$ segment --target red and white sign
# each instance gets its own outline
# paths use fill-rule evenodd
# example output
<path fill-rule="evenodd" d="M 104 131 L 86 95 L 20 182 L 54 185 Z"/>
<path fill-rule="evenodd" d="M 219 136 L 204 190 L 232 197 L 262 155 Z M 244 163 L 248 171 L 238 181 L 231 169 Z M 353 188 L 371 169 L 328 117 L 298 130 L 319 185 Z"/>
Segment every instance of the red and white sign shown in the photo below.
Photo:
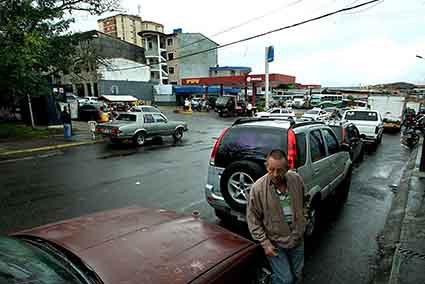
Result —
<path fill-rule="evenodd" d="M 256 77 L 248 76 L 246 80 L 248 83 L 253 82 L 262 82 L 263 80 L 263 78 L 261 77 Z"/>

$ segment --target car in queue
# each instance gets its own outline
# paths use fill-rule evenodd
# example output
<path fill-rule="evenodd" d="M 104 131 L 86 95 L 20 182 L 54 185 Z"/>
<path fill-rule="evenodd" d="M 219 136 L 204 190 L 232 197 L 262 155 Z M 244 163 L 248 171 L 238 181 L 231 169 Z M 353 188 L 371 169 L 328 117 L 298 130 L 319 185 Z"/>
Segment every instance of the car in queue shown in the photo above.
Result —
<path fill-rule="evenodd" d="M 312 118 L 313 120 L 320 121 L 324 120 L 330 117 L 330 113 L 329 113 L 324 110 L 320 108 L 314 108 L 312 109 L 307 111 L 301 116 L 304 118 Z"/>
<path fill-rule="evenodd" d="M 305 197 L 308 202 L 308 208 L 309 224 L 306 231 L 306 236 L 312 236 L 320 226 L 320 216 L 324 201 L 333 196 L 339 205 L 344 204 L 348 197 L 352 172 L 352 162 L 349 155 L 349 147 L 339 142 L 333 130 L 322 122 L 314 121 L 304 121 L 280 118 L 246 118 L 237 120 L 231 127 L 225 129 L 217 140 L 212 151 L 209 163 L 207 183 L 204 188 L 207 202 L 215 209 L 216 216 L 220 219 L 225 220 L 246 222 L 245 213 L 250 190 L 255 181 L 266 173 L 265 162 L 266 156 L 272 149 L 280 149 L 287 154 L 289 165 L 292 171 L 296 171 L 303 179 L 305 184 Z"/>
<path fill-rule="evenodd" d="M 258 112 L 254 115 L 257 117 L 279 117 L 281 116 L 286 117 L 290 117 L 288 116 L 295 118 L 296 116 L 293 110 L 292 109 L 284 108 L 271 108 L 266 111 L 262 112 Z"/>
<path fill-rule="evenodd" d="M 359 131 L 356 126 L 352 122 L 342 121 L 330 121 L 326 124 L 333 130 L 337 137 L 340 144 L 345 144 L 350 148 L 349 152 L 352 162 L 360 162 L 364 160 L 364 155 L 365 149 L 363 141 Z"/>
<path fill-rule="evenodd" d="M 120 113 L 116 119 L 107 123 L 99 124 L 96 127 L 96 132 L 104 137 L 109 138 L 113 142 L 120 142 L 124 140 L 131 140 L 135 146 L 141 146 L 145 144 L 146 140 L 155 137 L 172 136 L 176 142 L 183 138 L 183 133 L 188 130 L 187 123 L 182 121 L 175 121 L 169 120 L 164 114 L 155 112 L 150 113 L 138 112 L 127 112 L 125 113 Z"/>
<path fill-rule="evenodd" d="M 263 264 L 264 255 L 260 245 L 237 235 L 217 225 L 208 224 L 195 215 L 182 215 L 168 210 L 132 207 L 101 212 L 62 221 L 14 233 L 7 236 L 0 236 L 0 283 L 50 283 L 73 284 L 115 284 L 119 283 L 134 284 L 146 283 L 165 284 L 171 283 L 178 284 L 211 284 L 226 283 L 243 284 L 247 283 L 256 284 L 266 283 L 271 274 Z"/>
<path fill-rule="evenodd" d="M 351 122 L 358 128 L 363 139 L 366 143 L 371 144 L 377 147 L 382 141 L 384 126 L 383 120 L 380 112 L 375 110 L 371 110 L 353 109 L 354 110 L 349 110 L 344 113 L 343 120 Z"/>

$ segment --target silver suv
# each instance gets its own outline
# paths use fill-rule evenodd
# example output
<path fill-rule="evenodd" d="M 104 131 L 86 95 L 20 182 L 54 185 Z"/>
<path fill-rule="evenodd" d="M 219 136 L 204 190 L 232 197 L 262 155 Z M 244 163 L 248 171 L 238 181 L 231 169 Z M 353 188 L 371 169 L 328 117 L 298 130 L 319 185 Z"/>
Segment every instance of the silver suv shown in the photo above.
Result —
<path fill-rule="evenodd" d="M 348 196 L 352 171 L 352 163 L 348 152 L 349 148 L 339 143 L 336 136 L 330 127 L 320 122 L 296 122 L 279 118 L 247 118 L 237 120 L 231 127 L 224 130 L 214 146 L 209 164 L 207 183 L 205 189 L 207 202 L 215 209 L 216 216 L 223 220 L 236 219 L 245 222 L 245 213 L 247 201 L 251 187 L 255 181 L 266 173 L 265 162 L 265 155 L 273 149 L 281 149 L 287 153 L 291 169 L 295 171 L 303 177 L 305 184 L 305 195 L 308 205 L 309 225 L 305 234 L 311 235 L 317 226 L 321 201 L 333 195 L 340 204 L 344 204 Z"/>

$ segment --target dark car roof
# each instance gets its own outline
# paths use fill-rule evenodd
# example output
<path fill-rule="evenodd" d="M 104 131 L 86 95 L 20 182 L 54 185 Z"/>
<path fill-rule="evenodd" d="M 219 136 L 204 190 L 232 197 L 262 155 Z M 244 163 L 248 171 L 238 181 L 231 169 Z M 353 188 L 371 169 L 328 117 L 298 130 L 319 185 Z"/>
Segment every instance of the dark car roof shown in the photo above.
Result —
<path fill-rule="evenodd" d="M 216 225 L 207 224 L 192 216 L 183 216 L 170 211 L 132 207 L 103 212 L 19 232 L 16 236 L 22 235 L 38 237 L 55 243 L 67 249 L 77 255 L 88 265 L 94 269 L 105 283 L 187 283 L 203 274 L 221 262 L 229 258 L 259 245 L 236 235 Z"/>

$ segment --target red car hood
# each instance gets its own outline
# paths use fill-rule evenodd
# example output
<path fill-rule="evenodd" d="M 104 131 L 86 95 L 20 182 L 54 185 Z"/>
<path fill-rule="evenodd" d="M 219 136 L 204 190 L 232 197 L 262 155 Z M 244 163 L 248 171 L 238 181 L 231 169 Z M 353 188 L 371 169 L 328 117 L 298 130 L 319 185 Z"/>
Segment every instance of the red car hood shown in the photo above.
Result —
<path fill-rule="evenodd" d="M 170 211 L 139 208 L 132 207 L 104 212 L 73 219 L 19 232 L 15 236 L 23 235 L 34 236 L 53 242 L 69 250 L 82 259 L 87 265 L 93 268 L 105 283 L 123 283 L 127 284 L 138 283 L 187 283 L 227 258 L 244 249 L 253 245 L 251 241 L 246 240 L 215 225 L 207 224 L 192 216 L 183 216 Z"/>

